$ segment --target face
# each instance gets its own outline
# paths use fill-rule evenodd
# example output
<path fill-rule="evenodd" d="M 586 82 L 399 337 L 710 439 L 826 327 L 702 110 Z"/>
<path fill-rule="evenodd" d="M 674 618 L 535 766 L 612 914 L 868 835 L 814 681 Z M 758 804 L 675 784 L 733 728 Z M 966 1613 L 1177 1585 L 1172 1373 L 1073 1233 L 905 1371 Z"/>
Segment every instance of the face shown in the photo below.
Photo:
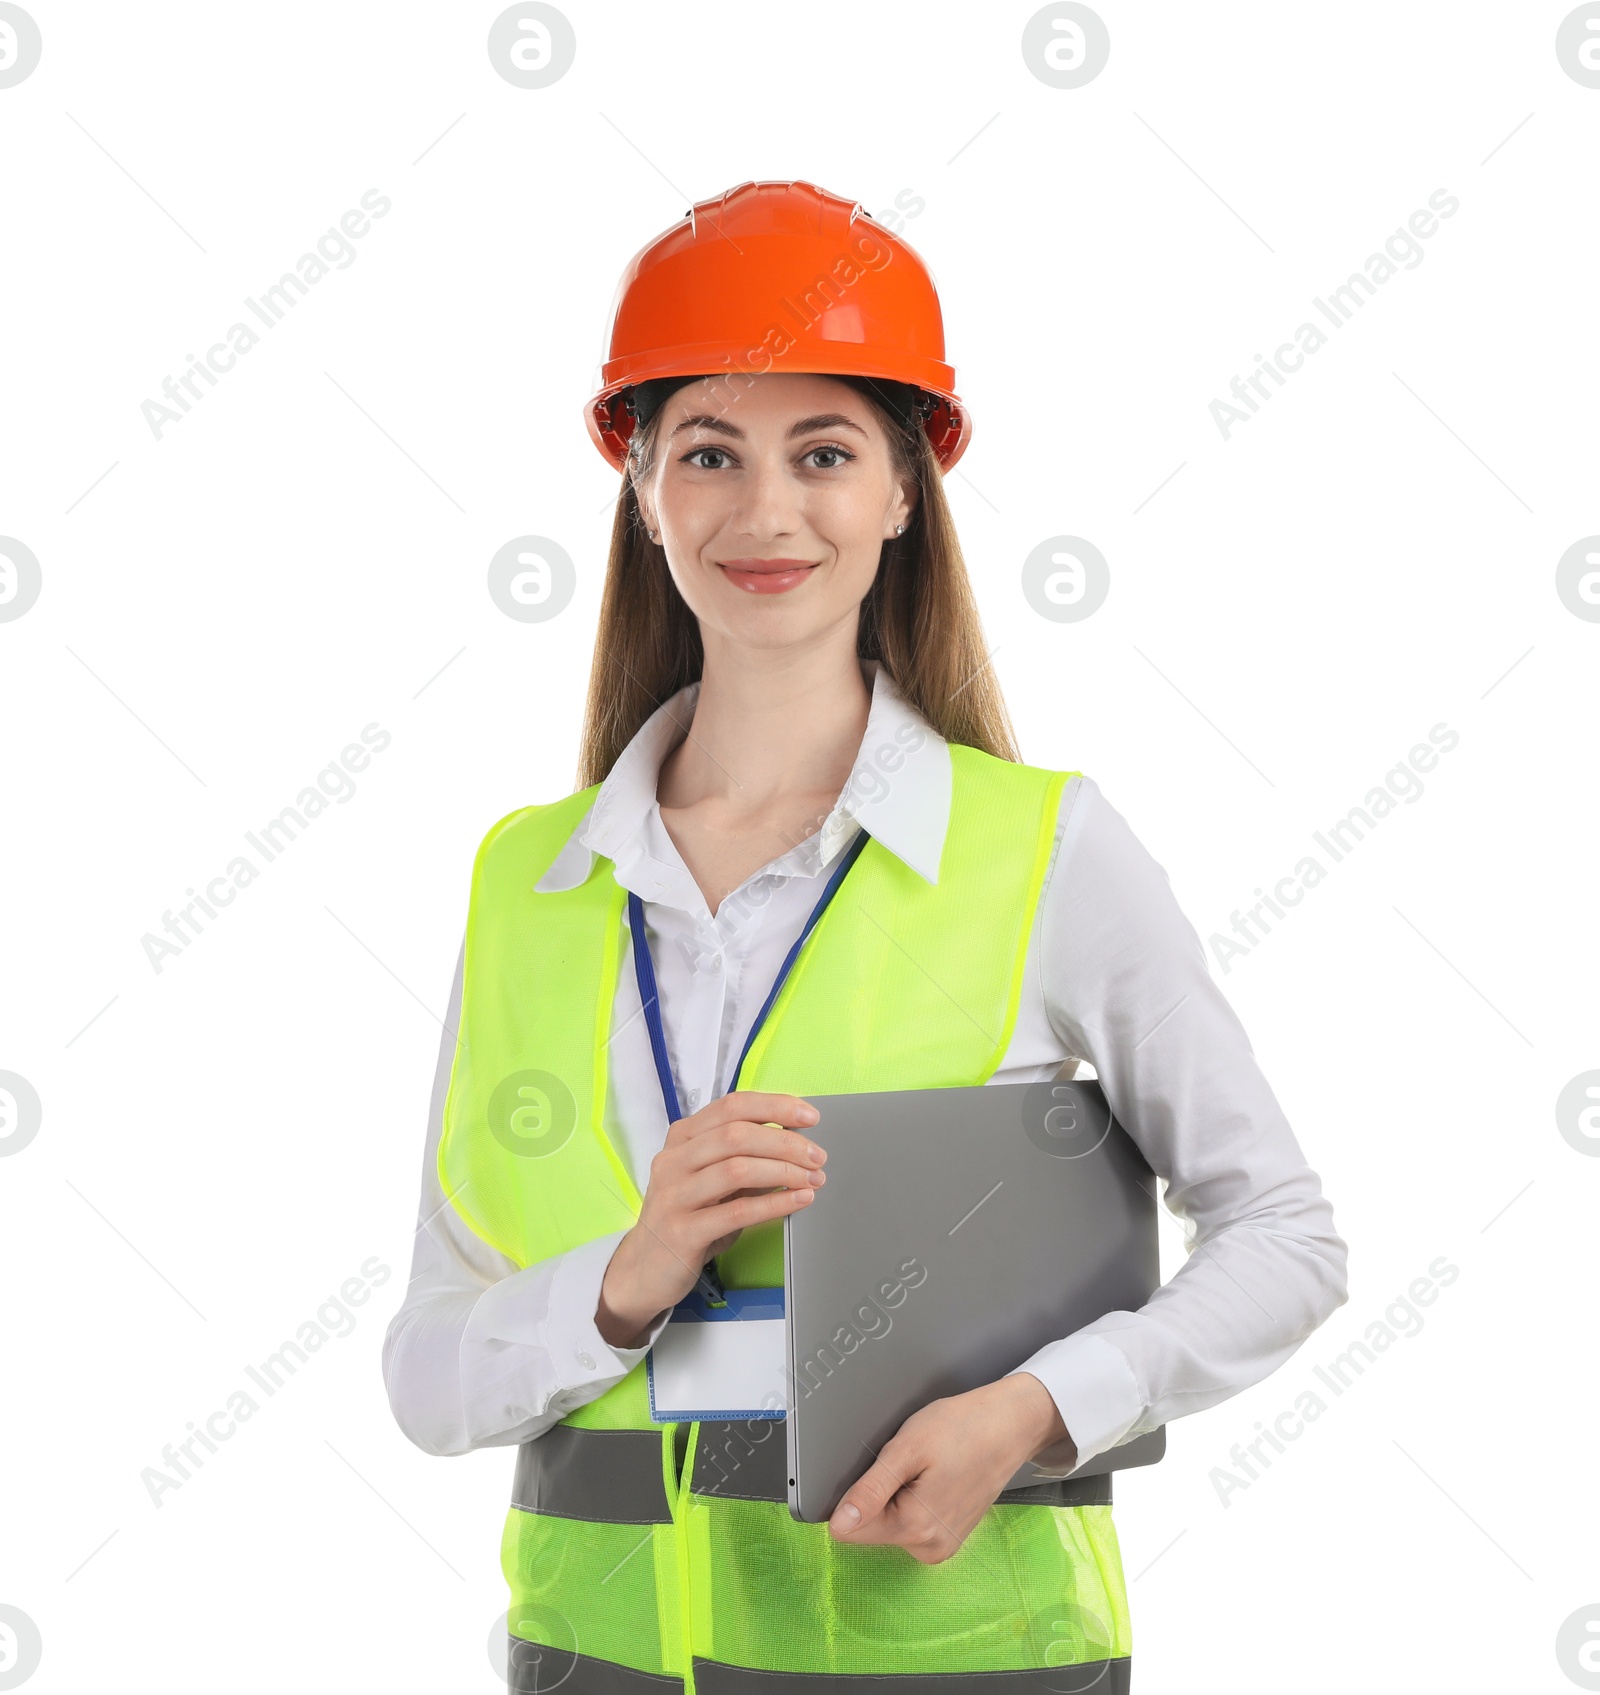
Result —
<path fill-rule="evenodd" d="M 875 577 L 883 542 L 909 521 L 916 485 L 902 485 L 894 473 L 889 442 L 873 408 L 851 386 L 827 377 L 784 373 L 744 379 L 737 388 L 725 379 L 693 382 L 671 395 L 660 412 L 652 470 L 637 492 L 644 520 L 664 549 L 673 581 L 700 623 L 703 639 L 771 649 L 807 644 L 841 632 L 853 639 L 858 610 Z"/>

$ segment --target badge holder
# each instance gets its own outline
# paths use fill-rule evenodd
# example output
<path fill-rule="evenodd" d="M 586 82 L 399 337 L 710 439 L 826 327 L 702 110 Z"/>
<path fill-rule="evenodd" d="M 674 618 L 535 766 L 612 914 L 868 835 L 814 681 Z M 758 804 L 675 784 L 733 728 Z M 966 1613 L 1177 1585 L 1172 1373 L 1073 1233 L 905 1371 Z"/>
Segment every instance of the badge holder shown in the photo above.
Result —
<path fill-rule="evenodd" d="M 646 1356 L 652 1422 L 662 1423 L 786 1417 L 786 1336 L 783 1287 L 728 1290 L 719 1306 L 698 1286 L 679 1302 Z"/>

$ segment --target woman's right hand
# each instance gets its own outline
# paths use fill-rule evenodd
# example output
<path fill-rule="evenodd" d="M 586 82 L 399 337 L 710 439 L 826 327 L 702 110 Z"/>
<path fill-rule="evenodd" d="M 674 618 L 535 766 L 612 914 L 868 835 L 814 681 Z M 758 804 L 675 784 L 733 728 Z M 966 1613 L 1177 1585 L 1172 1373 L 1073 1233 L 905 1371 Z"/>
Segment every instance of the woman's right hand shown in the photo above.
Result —
<path fill-rule="evenodd" d="M 811 1104 L 793 1095 L 743 1091 L 727 1094 L 670 1126 L 665 1145 L 653 1160 L 639 1220 L 622 1239 L 606 1270 L 596 1314 L 597 1329 L 612 1347 L 638 1347 L 656 1318 L 694 1287 L 706 1260 L 730 1248 L 744 1228 L 787 1215 L 808 1204 L 824 1180 L 825 1152 L 803 1132 L 820 1118 Z"/>

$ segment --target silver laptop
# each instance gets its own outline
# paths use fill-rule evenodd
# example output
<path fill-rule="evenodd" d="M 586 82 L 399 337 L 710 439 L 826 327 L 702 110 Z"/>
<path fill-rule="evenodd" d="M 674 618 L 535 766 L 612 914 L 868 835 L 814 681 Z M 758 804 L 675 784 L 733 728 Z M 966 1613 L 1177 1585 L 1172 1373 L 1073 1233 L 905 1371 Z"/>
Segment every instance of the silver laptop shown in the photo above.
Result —
<path fill-rule="evenodd" d="M 785 1219 L 788 1501 L 793 1518 L 824 1522 L 906 1418 L 929 1402 L 996 1380 L 1046 1344 L 1113 1310 L 1137 1310 L 1159 1286 L 1156 1180 L 1139 1149 L 1112 1116 L 1098 1081 L 1053 1082 L 810 1097 L 822 1116 L 811 1133 L 828 1152 L 827 1182 L 811 1205 Z M 1109 1498 L 1109 1471 L 1160 1460 L 1166 1431 L 1157 1429 L 1094 1457 L 1072 1473 L 1043 1472 L 1027 1461 L 1005 1487 L 1037 1500 L 1048 1477 L 1064 1502 Z M 1077 1480 L 1102 1478 L 1104 1494 L 1086 1493 Z"/>

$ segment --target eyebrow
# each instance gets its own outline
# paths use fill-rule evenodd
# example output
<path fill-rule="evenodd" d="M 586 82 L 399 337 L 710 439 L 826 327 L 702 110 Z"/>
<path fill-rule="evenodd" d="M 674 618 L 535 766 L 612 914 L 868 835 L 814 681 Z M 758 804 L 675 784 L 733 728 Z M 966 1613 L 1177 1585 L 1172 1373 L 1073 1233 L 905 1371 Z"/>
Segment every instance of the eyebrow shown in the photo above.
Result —
<path fill-rule="evenodd" d="M 849 428 L 864 436 L 868 433 L 850 418 L 840 413 L 824 413 L 798 420 L 787 433 L 788 438 L 793 439 L 827 429 Z M 715 431 L 731 437 L 742 439 L 744 432 L 721 418 L 707 414 L 698 414 L 682 421 L 669 433 L 674 436 L 683 429 L 698 427 Z"/>

